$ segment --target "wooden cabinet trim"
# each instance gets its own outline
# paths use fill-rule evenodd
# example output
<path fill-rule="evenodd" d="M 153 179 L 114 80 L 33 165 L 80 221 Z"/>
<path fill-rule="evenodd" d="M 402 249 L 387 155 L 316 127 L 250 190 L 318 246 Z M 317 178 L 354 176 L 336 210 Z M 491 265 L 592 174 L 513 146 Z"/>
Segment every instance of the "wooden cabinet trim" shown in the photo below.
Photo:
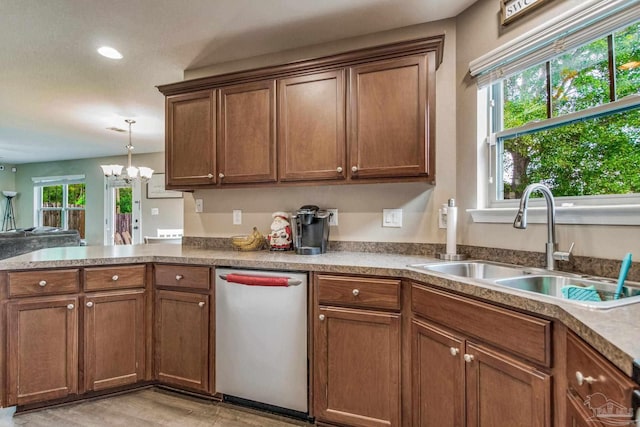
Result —
<path fill-rule="evenodd" d="M 445 34 L 367 48 L 365 48 L 323 57 L 245 71 L 229 73 L 220 75 L 195 79 L 157 86 L 158 90 L 165 96 L 214 88 L 227 85 L 243 83 L 270 78 L 276 79 L 289 77 L 295 75 L 320 72 L 352 66 L 357 64 L 405 56 L 423 54 L 429 52 L 434 52 L 435 66 L 439 66 L 442 61 Z"/>
<path fill-rule="evenodd" d="M 84 287 L 85 291 L 113 290 L 127 288 L 143 288 L 145 284 L 146 265 L 142 264 L 138 265 L 131 265 L 100 267 L 92 267 L 84 269 Z"/>
<path fill-rule="evenodd" d="M 412 287 L 412 311 L 419 315 L 451 328 L 480 339 L 485 342 L 547 367 L 551 365 L 551 338 L 552 322 L 464 297 L 415 284 Z"/>

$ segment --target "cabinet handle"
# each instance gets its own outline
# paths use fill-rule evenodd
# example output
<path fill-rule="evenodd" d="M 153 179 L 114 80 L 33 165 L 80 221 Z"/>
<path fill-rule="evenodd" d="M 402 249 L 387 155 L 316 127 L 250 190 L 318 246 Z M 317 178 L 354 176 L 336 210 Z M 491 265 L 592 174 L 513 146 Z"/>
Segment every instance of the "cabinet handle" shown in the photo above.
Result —
<path fill-rule="evenodd" d="M 74 304 L 68 304 L 67 307 L 68 310 L 73 310 L 75 308 Z"/>
<path fill-rule="evenodd" d="M 580 371 L 576 371 L 576 378 L 578 385 L 578 386 L 582 386 L 584 383 L 591 384 L 598 381 L 596 379 L 590 376 L 585 377 Z"/>
<path fill-rule="evenodd" d="M 469 363 L 473 361 L 474 360 L 474 356 L 470 354 L 464 354 L 463 359 L 464 357 L 465 362 Z"/>
<path fill-rule="evenodd" d="M 450 351 L 451 355 L 455 357 L 456 356 L 458 355 L 460 350 L 459 349 L 454 347 L 450 347 Z"/>
<path fill-rule="evenodd" d="M 324 314 L 320 314 L 319 316 L 319 320 L 323 321 L 325 320 L 325 316 Z"/>
<path fill-rule="evenodd" d="M 342 173 L 343 171 L 343 169 L 340 165 L 339 168 L 338 166 L 336 170 L 337 172 L 338 173 Z"/>
<path fill-rule="evenodd" d="M 113 281 L 117 281 L 119 278 L 119 276 L 117 275 L 113 275 L 112 278 Z"/>
<path fill-rule="evenodd" d="M 86 303 L 86 306 L 90 308 L 94 305 L 93 302 L 90 301 Z"/>
<path fill-rule="evenodd" d="M 353 289 L 352 293 L 354 296 L 358 296 L 359 294 L 359 290 L 357 289 Z"/>
<path fill-rule="evenodd" d="M 176 281 L 179 281 L 183 279 L 183 275 L 176 275 L 175 277 Z"/>
<path fill-rule="evenodd" d="M 205 302 L 202 301 L 198 303 L 198 306 L 202 308 L 203 307 L 205 306 Z"/>
<path fill-rule="evenodd" d="M 219 173 L 218 177 L 221 179 L 223 179 L 225 177 L 224 173 Z"/>
<path fill-rule="evenodd" d="M 213 174 L 209 173 L 207 176 L 208 179 L 212 179 L 214 176 Z"/>
<path fill-rule="evenodd" d="M 356 166 L 352 166 L 351 170 L 352 170 L 353 173 L 356 173 L 358 171 L 358 167 Z"/>
<path fill-rule="evenodd" d="M 40 287 L 45 287 L 47 284 L 48 283 L 44 280 L 42 280 L 38 283 Z"/>

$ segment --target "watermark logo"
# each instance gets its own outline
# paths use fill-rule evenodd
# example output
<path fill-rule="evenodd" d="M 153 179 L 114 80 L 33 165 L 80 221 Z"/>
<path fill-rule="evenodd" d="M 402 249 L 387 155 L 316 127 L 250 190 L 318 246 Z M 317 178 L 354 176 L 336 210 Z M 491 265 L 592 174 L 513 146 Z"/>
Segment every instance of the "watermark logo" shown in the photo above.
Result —
<path fill-rule="evenodd" d="M 588 395 L 583 404 L 593 413 L 589 420 L 596 421 L 609 426 L 630 426 L 634 425 L 633 416 L 633 410 L 624 406 L 619 403 L 608 398 L 602 393 L 593 393 L 595 394 Z"/>

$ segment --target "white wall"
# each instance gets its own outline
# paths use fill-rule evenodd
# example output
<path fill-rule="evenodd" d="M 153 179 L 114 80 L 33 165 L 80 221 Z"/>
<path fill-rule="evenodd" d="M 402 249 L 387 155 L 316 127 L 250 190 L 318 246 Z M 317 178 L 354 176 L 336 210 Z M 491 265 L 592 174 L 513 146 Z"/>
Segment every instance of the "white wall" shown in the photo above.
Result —
<path fill-rule="evenodd" d="M 33 226 L 33 186 L 32 177 L 71 175 L 76 174 L 84 174 L 86 178 L 86 189 L 87 193 L 86 210 L 85 238 L 88 245 L 102 245 L 104 237 L 104 177 L 99 166 L 101 164 L 119 163 L 123 165 L 126 161 L 126 155 L 117 157 L 82 159 L 54 162 L 34 163 L 17 165 L 17 172 L 15 176 L 15 188 L 19 193 L 15 206 L 16 212 L 16 220 L 18 228 L 25 228 Z M 142 235 L 156 235 L 156 228 L 182 228 L 183 218 L 183 199 L 146 199 L 146 186 L 143 185 L 141 205 L 142 213 Z M 133 155 L 133 163 L 150 167 L 159 172 L 164 172 L 164 152 L 160 153 L 139 154 Z M 151 217 L 151 207 L 158 207 L 161 215 Z"/>
<path fill-rule="evenodd" d="M 445 236 L 444 231 L 437 228 L 437 208 L 455 193 L 456 128 L 455 123 L 455 80 L 456 36 L 454 20 L 445 20 L 311 47 L 283 52 L 186 72 L 184 78 L 192 78 L 275 64 L 383 44 L 441 34 L 445 34 L 443 62 L 437 72 L 436 103 L 436 139 L 437 185 L 433 188 L 424 183 L 415 183 L 315 186 L 260 189 L 229 189 L 201 190 L 185 195 L 185 236 L 228 236 L 249 232 L 254 224 L 266 233 L 272 220 L 271 213 L 279 210 L 292 211 L 305 204 L 316 204 L 324 208 L 339 208 L 339 226 L 331 228 L 331 239 L 347 241 L 426 242 L 444 242 Z M 382 212 L 383 208 L 404 208 L 404 228 L 382 228 Z M 242 209 L 244 214 L 242 226 L 232 226 L 232 209 Z M 200 215 L 195 213 L 194 197 L 204 199 L 204 212 Z"/>

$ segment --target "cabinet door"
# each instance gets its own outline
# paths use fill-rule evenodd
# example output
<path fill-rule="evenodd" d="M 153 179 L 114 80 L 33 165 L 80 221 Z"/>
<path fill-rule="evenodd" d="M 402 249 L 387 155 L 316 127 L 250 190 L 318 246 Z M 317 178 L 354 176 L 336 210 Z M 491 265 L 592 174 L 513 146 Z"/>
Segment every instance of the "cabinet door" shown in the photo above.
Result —
<path fill-rule="evenodd" d="M 315 330 L 316 379 L 315 384 L 315 414 L 319 420 L 354 426 L 399 426 L 400 420 L 400 316 L 395 314 L 321 307 Z"/>
<path fill-rule="evenodd" d="M 86 390 L 98 390 L 125 385 L 133 384 L 143 379 L 145 364 L 144 290 L 105 294 L 98 294 L 88 295 L 84 301 L 85 347 L 85 384 Z"/>
<path fill-rule="evenodd" d="M 329 72 L 280 80 L 278 84 L 278 110 L 279 130 L 278 137 L 279 159 L 279 176 L 281 181 L 322 180 L 344 179 L 346 175 L 345 168 L 345 108 L 344 71 L 338 70 Z"/>
<path fill-rule="evenodd" d="M 167 182 L 168 186 L 184 188 L 215 183 L 215 141 L 216 135 L 215 128 L 215 99 L 213 91 L 202 91 L 189 94 L 168 97 L 166 101 L 166 158 Z"/>
<path fill-rule="evenodd" d="M 77 393 L 78 357 L 78 317 L 77 312 L 78 298 L 74 297 L 44 297 L 13 301 L 8 304 L 8 405 L 19 405 L 65 397 Z"/>
<path fill-rule="evenodd" d="M 276 180 L 275 102 L 275 81 L 270 81 L 259 82 L 227 87 L 220 90 L 220 99 L 218 147 L 218 177 L 223 184 L 228 183 L 272 182 Z"/>
<path fill-rule="evenodd" d="M 203 391 L 208 391 L 209 344 L 209 297 L 205 295 L 182 292 L 164 291 L 156 291 L 156 339 L 155 356 L 156 376 L 160 382 L 177 386 Z"/>
<path fill-rule="evenodd" d="M 488 427 L 495 426 L 512 426 L 547 427 L 551 425 L 551 378 L 547 374 L 537 371 L 534 367 L 515 360 L 505 355 L 471 343 L 467 343 L 465 356 L 467 373 L 467 425 Z"/>
<path fill-rule="evenodd" d="M 430 172 L 427 168 L 431 154 L 428 148 L 430 131 L 429 127 L 433 102 L 432 84 L 428 85 L 427 71 L 434 73 L 432 61 L 427 61 L 427 56 L 411 57 L 357 66 L 350 69 L 349 106 L 349 120 L 350 172 L 352 178 L 381 177 L 408 177 L 426 175 Z"/>
<path fill-rule="evenodd" d="M 583 405 L 579 398 L 573 397 L 568 394 L 566 402 L 567 406 L 567 427 L 603 427 L 603 424 L 599 422 L 597 417 L 589 413 Z M 622 420 L 615 420 L 616 425 L 625 425 Z M 627 425 L 631 426 L 631 420 Z"/>
<path fill-rule="evenodd" d="M 412 324 L 412 346 L 411 369 L 413 381 L 412 388 L 413 427 L 448 426 L 464 426 L 465 391 L 464 386 L 464 365 L 463 356 L 465 343 L 463 339 L 440 329 L 428 323 L 414 320 Z"/>

